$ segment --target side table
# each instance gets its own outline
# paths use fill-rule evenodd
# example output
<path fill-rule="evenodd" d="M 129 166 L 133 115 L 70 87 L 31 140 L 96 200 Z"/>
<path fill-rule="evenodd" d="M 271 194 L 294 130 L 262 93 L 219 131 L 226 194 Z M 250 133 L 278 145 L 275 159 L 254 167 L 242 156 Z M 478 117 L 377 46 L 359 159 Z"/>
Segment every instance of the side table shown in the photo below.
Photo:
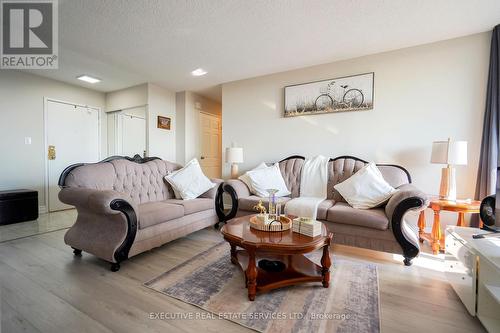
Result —
<path fill-rule="evenodd" d="M 424 210 L 421 211 L 418 219 L 419 235 L 419 241 L 422 242 L 426 239 L 431 245 L 433 254 L 438 254 L 440 251 L 444 253 L 445 247 L 445 238 L 440 225 L 440 211 L 449 211 L 458 213 L 457 226 L 464 227 L 465 225 L 464 213 L 479 213 L 480 205 L 481 202 L 473 200 L 469 201 L 463 200 L 451 201 L 440 199 L 437 197 L 431 197 L 428 207 L 432 209 L 434 214 L 433 225 L 431 233 L 426 233 L 424 230 L 426 225 L 425 220 L 425 214 Z M 480 220 L 480 226 L 483 224 Z"/>

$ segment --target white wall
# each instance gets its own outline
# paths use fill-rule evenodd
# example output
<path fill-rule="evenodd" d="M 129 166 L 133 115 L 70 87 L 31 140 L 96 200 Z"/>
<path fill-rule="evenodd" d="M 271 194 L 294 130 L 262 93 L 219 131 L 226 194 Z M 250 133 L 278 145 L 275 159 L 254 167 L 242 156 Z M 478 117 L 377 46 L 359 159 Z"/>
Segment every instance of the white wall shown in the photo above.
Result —
<path fill-rule="evenodd" d="M 46 153 L 44 145 L 44 97 L 97 107 L 104 111 L 105 103 L 105 98 L 103 93 L 98 92 L 30 74 L 17 71 L 0 70 L 0 155 L 2 160 L 0 166 L 0 190 L 23 188 L 34 189 L 38 191 L 40 205 L 44 205 L 45 199 L 44 190 L 45 174 L 45 163 Z M 106 118 L 103 112 L 100 117 L 101 121 L 102 155 L 106 155 Z M 25 137 L 32 137 L 32 145 L 25 145 Z"/>
<path fill-rule="evenodd" d="M 106 95 L 106 111 L 112 111 L 129 109 L 141 106 L 146 106 L 147 146 L 148 156 L 154 156 L 174 162 L 177 160 L 176 151 L 176 106 L 175 93 L 153 84 L 149 83 L 143 84 L 108 93 Z M 161 129 L 157 128 L 157 115 L 169 117 L 172 119 L 171 130 Z M 114 130 L 110 128 L 107 130 Z"/>
<path fill-rule="evenodd" d="M 121 110 L 134 107 L 146 105 L 148 102 L 148 84 L 143 84 L 127 88 L 116 91 L 106 93 L 106 111 L 112 111 Z"/>
<path fill-rule="evenodd" d="M 176 102 L 175 93 L 153 84 L 148 84 L 148 150 L 149 156 L 155 156 L 169 161 L 176 162 Z M 171 117 L 171 129 L 169 130 L 157 128 L 157 116 Z"/>
<path fill-rule="evenodd" d="M 342 155 L 353 155 L 369 161 L 400 164 L 409 170 L 417 187 L 430 194 L 438 192 L 441 166 L 429 164 L 432 141 L 450 138 L 461 140 L 467 140 L 469 144 L 469 166 L 457 168 L 458 196 L 464 198 L 472 198 L 474 194 L 485 100 L 489 54 L 490 33 L 483 33 L 461 38 L 342 61 L 224 84 L 222 90 L 223 147 L 228 147 L 232 141 L 244 147 L 244 162 L 241 166 L 242 171 L 252 168 L 262 161 L 276 161 L 293 154 L 308 156 L 320 154 L 330 157 Z M 374 109 L 369 111 L 283 118 L 284 86 L 368 72 L 375 72 Z M 225 165 L 225 176 L 229 175 L 229 167 Z"/>
<path fill-rule="evenodd" d="M 201 111 L 219 116 L 221 115 L 222 108 L 221 104 L 190 91 L 185 91 L 176 93 L 176 101 L 178 117 L 181 121 L 179 127 L 183 126 L 178 136 L 178 149 L 183 149 L 183 151 L 178 151 L 177 157 L 179 163 L 183 164 L 194 158 L 199 158 L 200 154 L 200 146 L 199 113 Z"/>
<path fill-rule="evenodd" d="M 185 164 L 187 159 L 185 157 L 186 151 L 185 139 L 186 135 L 185 129 L 186 109 L 186 91 L 176 93 L 176 159 L 178 163 Z"/>

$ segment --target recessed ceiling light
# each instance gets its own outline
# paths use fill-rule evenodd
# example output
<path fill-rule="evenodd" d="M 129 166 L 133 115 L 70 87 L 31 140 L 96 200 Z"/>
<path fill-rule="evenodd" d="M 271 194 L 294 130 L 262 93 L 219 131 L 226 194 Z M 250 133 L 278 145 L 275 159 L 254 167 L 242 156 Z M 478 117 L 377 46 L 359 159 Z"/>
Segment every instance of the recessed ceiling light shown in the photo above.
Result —
<path fill-rule="evenodd" d="M 206 72 L 208 71 L 206 71 L 201 68 L 198 68 L 194 70 L 190 73 L 194 76 L 202 76 L 208 73 Z"/>
<path fill-rule="evenodd" d="M 80 75 L 82 76 L 78 76 L 77 79 L 93 84 L 100 82 L 101 82 L 101 80 L 97 78 L 92 77 L 87 75 Z"/>

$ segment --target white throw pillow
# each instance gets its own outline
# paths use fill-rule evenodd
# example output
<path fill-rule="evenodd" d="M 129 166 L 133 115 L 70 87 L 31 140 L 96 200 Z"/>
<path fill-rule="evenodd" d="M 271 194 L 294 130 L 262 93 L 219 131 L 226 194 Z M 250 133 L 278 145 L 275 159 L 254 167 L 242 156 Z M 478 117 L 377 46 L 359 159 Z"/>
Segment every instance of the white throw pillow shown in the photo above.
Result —
<path fill-rule="evenodd" d="M 182 168 L 164 177 L 164 178 L 172 187 L 177 194 L 184 200 L 188 200 L 196 198 L 217 185 L 212 183 L 203 173 L 197 159 L 193 159 Z"/>
<path fill-rule="evenodd" d="M 171 186 L 172 188 L 176 199 L 182 199 L 182 197 L 177 189 L 171 184 Z M 191 164 L 195 163 L 199 163 L 198 162 L 196 158 L 191 160 L 183 167 L 185 168 Z M 181 170 L 182 170 L 182 168 L 177 170 L 169 172 L 167 175 L 171 177 Z M 164 180 L 168 182 L 170 185 L 170 183 L 165 176 L 164 179 Z"/>
<path fill-rule="evenodd" d="M 360 209 L 368 209 L 376 207 L 387 201 L 397 190 L 385 181 L 380 171 L 375 164 L 376 163 L 371 162 L 343 182 L 336 185 L 334 187 L 353 208 Z"/>
<path fill-rule="evenodd" d="M 247 172 L 239 177 L 237 178 L 246 184 L 250 191 L 250 193 L 255 194 L 255 191 L 252 186 L 250 177 L 248 176 L 248 172 Z M 250 171 L 258 170 L 261 169 L 265 168 L 269 168 L 266 163 L 262 162 L 262 163 L 258 165 L 258 166 L 251 170 Z"/>
<path fill-rule="evenodd" d="M 278 197 L 286 196 L 292 193 L 287 189 L 287 188 L 279 168 L 279 164 L 277 163 L 272 166 L 267 168 L 263 168 L 246 172 L 250 180 L 252 188 L 255 192 L 253 193 L 260 197 L 269 197 L 268 189 L 275 189 L 279 191 L 275 194 Z"/>
<path fill-rule="evenodd" d="M 171 185 L 172 189 L 174 193 L 175 199 L 182 199 L 182 198 L 178 191 Z M 167 175 L 171 176 L 177 173 L 178 170 L 174 171 L 172 171 L 167 174 Z M 166 179 L 166 175 L 164 178 L 164 179 L 166 182 L 170 184 L 170 182 Z"/>

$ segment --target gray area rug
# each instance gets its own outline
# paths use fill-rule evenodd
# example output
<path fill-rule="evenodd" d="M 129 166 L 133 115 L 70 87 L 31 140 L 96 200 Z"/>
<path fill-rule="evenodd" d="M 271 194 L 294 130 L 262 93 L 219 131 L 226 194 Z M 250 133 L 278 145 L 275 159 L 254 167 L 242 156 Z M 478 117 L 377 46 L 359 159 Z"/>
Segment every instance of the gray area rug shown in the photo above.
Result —
<path fill-rule="evenodd" d="M 166 295 L 196 306 L 209 312 L 217 319 L 226 319 L 260 332 L 347 332 L 370 333 L 380 331 L 378 276 L 376 265 L 354 262 L 346 260 L 337 260 L 334 256 L 332 261 L 330 287 L 326 289 L 319 283 L 312 283 L 282 288 L 267 293 L 257 294 L 254 302 L 248 301 L 244 278 L 244 274 L 238 266 L 231 264 L 228 243 L 222 242 L 176 267 L 147 282 L 145 286 Z M 319 264 L 322 252 L 318 251 L 309 255 L 310 259 Z"/>

